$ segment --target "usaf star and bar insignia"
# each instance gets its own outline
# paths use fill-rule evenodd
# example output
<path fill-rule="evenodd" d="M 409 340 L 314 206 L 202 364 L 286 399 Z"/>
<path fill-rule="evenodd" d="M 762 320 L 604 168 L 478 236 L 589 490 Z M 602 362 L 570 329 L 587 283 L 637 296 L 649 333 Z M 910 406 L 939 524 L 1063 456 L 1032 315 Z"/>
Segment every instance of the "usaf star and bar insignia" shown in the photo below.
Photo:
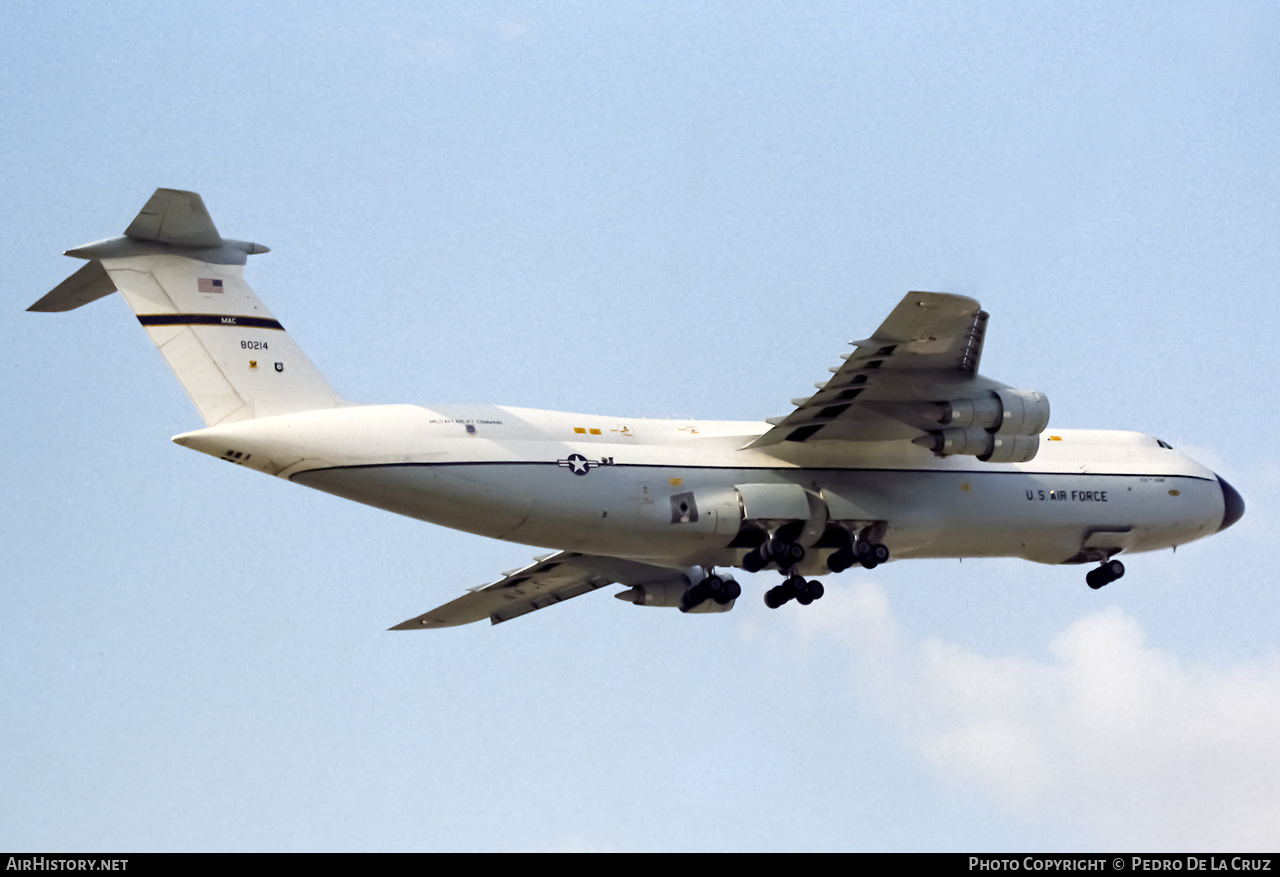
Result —
<path fill-rule="evenodd" d="M 613 457 L 605 457 L 598 460 L 591 460 L 580 454 L 572 453 L 567 458 L 556 461 L 560 467 L 569 469 L 574 475 L 585 476 L 591 469 L 606 466 L 614 465 Z"/>

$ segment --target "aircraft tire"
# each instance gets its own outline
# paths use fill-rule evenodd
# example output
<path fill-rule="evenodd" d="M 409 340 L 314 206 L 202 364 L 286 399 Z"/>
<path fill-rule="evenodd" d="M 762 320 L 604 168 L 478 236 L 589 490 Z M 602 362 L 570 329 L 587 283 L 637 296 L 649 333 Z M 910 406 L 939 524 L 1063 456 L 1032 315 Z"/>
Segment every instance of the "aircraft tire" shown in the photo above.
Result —
<path fill-rule="evenodd" d="M 805 556 L 805 549 L 797 543 L 791 542 L 775 537 L 766 544 L 764 552 L 770 561 L 776 562 L 780 570 L 791 569 L 802 561 Z"/>
<path fill-rule="evenodd" d="M 689 587 L 682 596 L 680 608 L 682 612 L 688 612 L 707 600 L 711 595 L 703 582 Z"/>
<path fill-rule="evenodd" d="M 804 547 L 797 543 L 789 543 L 788 548 L 788 569 L 799 564 L 804 560 L 806 553 Z"/>
<path fill-rule="evenodd" d="M 788 555 L 789 543 L 782 539 L 774 536 L 761 546 L 760 551 L 762 556 L 769 562 L 777 562 L 781 567 Z"/>

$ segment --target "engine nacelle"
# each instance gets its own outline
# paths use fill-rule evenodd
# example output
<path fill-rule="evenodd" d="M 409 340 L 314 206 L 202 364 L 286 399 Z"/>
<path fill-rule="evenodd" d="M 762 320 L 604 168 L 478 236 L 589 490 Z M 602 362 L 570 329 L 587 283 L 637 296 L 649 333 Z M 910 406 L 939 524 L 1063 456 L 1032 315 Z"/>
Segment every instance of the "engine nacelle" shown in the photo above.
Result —
<path fill-rule="evenodd" d="M 982 398 L 961 399 L 942 404 L 942 414 L 938 422 L 954 429 L 973 427 L 984 429 L 993 429 L 1002 422 L 1004 409 L 998 396 L 991 393 Z"/>
<path fill-rule="evenodd" d="M 914 443 L 927 447 L 938 455 L 966 455 L 973 456 L 984 462 L 1006 463 L 1011 462 L 1028 462 L 1037 455 L 1040 435 L 1010 435 L 998 432 L 992 432 L 976 427 L 957 428 L 950 427 L 915 439 Z"/>
<path fill-rule="evenodd" d="M 1028 436 L 1038 436 L 1047 426 L 1050 414 L 1050 406 L 1046 396 L 1038 391 L 1003 388 L 995 391 L 1003 406 L 1002 423 L 994 430 L 1001 435 Z"/>
<path fill-rule="evenodd" d="M 1010 463 L 1028 462 L 1037 455 L 1040 435 L 1003 435 L 998 433 L 993 436 L 993 445 L 991 450 L 985 455 L 978 458 L 985 462 Z"/>
<path fill-rule="evenodd" d="M 981 458 L 990 453 L 994 445 L 994 435 L 981 427 L 950 427 L 921 439 L 930 439 L 928 443 L 918 439 L 917 442 L 931 447 L 938 455 L 967 455 Z"/>
<path fill-rule="evenodd" d="M 672 582 L 662 582 L 651 584 L 635 586 L 629 589 L 615 594 L 616 598 L 642 606 L 679 607 L 684 593 L 689 585 Z"/>
<path fill-rule="evenodd" d="M 976 398 L 956 400 L 943 404 L 943 412 L 939 422 L 952 428 L 978 428 L 999 434 L 1024 436 L 1037 435 L 1044 430 L 1048 423 L 1050 407 L 1046 396 L 1036 391 L 1001 388 Z"/>

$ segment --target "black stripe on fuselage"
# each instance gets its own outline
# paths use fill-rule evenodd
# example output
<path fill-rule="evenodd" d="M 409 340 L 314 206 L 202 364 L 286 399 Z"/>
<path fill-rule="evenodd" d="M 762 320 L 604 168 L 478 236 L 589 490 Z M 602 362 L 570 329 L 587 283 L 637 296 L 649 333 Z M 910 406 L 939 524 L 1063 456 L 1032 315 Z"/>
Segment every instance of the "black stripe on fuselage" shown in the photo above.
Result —
<path fill-rule="evenodd" d="M 791 467 L 655 463 L 614 463 L 606 466 L 591 466 L 591 472 L 615 469 L 714 470 L 729 470 L 745 472 L 772 472 L 781 475 L 793 475 L 798 472 L 809 473 L 976 475 L 987 475 L 1051 477 L 1185 479 L 1210 482 L 1214 479 L 1196 475 L 1141 472 L 1082 472 L 967 469 L 963 470 L 915 468 L 838 467 Z M 294 473 L 289 479 L 319 472 L 366 469 L 495 466 L 561 466 L 557 461 L 537 460 L 507 460 L 503 461 L 414 461 L 323 466 Z"/>
<path fill-rule="evenodd" d="M 269 329 L 283 331 L 283 327 L 278 321 L 271 319 L 238 315 L 200 314 L 154 314 L 150 315 L 138 315 L 139 322 L 144 326 L 166 326 L 187 325 L 220 326 Z"/>

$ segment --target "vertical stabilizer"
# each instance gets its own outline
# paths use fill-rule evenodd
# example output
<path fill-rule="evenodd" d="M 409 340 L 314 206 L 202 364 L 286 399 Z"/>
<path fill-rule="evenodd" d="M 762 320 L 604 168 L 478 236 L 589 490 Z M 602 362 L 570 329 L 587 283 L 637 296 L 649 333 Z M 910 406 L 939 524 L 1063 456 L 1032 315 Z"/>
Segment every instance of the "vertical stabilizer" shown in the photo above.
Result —
<path fill-rule="evenodd" d="M 342 405 L 342 400 L 243 279 L 246 255 L 268 251 L 261 245 L 220 237 L 198 193 L 159 188 L 121 237 L 104 240 L 65 252 L 90 262 L 28 309 L 34 311 L 60 311 L 72 309 L 119 290 L 170 366 L 207 425 Z"/>

